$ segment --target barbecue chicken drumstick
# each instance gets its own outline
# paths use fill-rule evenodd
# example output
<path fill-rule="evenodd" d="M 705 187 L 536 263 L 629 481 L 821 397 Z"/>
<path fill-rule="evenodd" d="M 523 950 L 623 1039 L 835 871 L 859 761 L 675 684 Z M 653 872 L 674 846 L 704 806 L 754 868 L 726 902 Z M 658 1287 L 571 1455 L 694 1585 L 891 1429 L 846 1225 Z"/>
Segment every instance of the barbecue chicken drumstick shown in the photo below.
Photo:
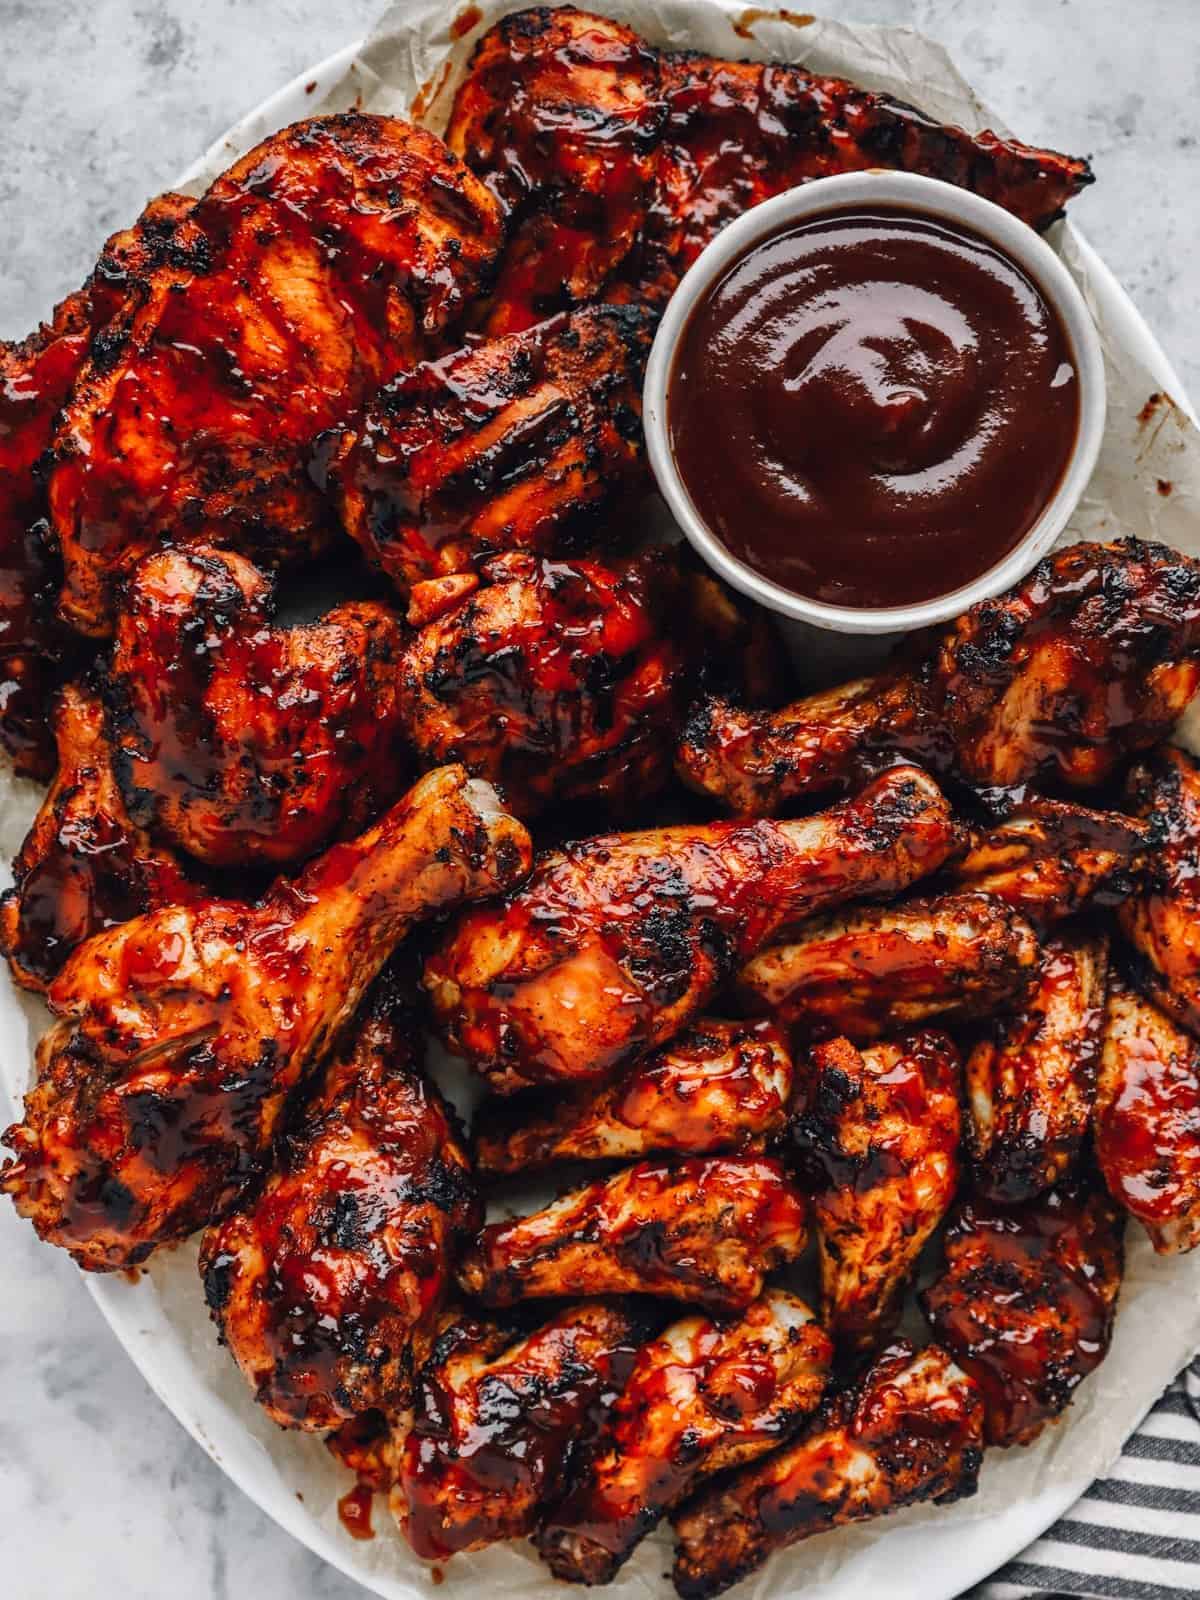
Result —
<path fill-rule="evenodd" d="M 798 1166 L 813 1194 L 822 1287 L 822 1321 L 844 1354 L 859 1355 L 878 1347 L 895 1328 L 918 1256 L 950 1207 L 959 1183 L 960 1097 L 961 1062 L 955 1046 L 946 1034 L 926 1030 L 859 1052 L 846 1038 L 815 1046 L 804 1090 L 805 1106 L 792 1125 Z"/>
<path fill-rule="evenodd" d="M 821 1400 L 832 1360 L 832 1345 L 804 1302 L 779 1289 L 768 1291 L 737 1320 L 727 1324 L 692 1315 L 676 1323 L 640 1351 L 623 1390 L 603 1428 L 586 1453 L 574 1488 L 549 1516 L 533 1541 L 557 1579 L 595 1585 L 609 1583 L 640 1541 L 672 1507 L 688 1497 L 702 1479 L 765 1454 L 796 1429 Z"/>
<path fill-rule="evenodd" d="M 673 1517 L 678 1542 L 673 1583 L 684 1600 L 708 1600 L 760 1568 L 773 1552 L 842 1525 L 872 1519 L 924 1501 L 947 1503 L 975 1493 L 983 1443 L 982 1407 L 976 1386 L 941 1348 L 931 1344 L 916 1355 L 908 1341 L 897 1341 L 851 1386 L 828 1399 L 799 1439 L 701 1495 Z"/>
<path fill-rule="evenodd" d="M 424 980 L 446 1038 L 502 1093 L 537 1082 L 603 1077 L 669 1039 L 698 1013 L 739 964 L 789 924 L 854 896 L 888 896 L 942 863 L 956 844 L 956 830 L 946 801 L 931 780 L 914 768 L 896 768 L 851 800 L 812 818 L 793 822 L 717 823 L 594 838 L 542 857 L 528 886 L 496 907 L 463 917 L 427 963 Z"/>
<path fill-rule="evenodd" d="M 377 394 L 357 428 L 344 434 L 333 461 L 344 525 L 369 558 L 405 593 L 413 585 L 470 571 L 494 555 L 517 549 L 552 555 L 578 554 L 618 535 L 621 520 L 613 515 L 646 481 L 640 415 L 641 382 L 653 332 L 654 319 L 640 308 L 600 306 L 553 319 L 522 334 L 475 345 L 408 370 Z"/>
<path fill-rule="evenodd" d="M 0 342 L 0 598 L 0 740 L 20 773 L 48 780 L 55 758 L 49 717 L 56 686 L 86 659 L 86 647 L 55 615 L 62 566 L 46 537 L 46 500 L 38 466 L 53 439 L 57 419 L 94 345 L 98 352 L 119 348 L 123 319 L 132 309 L 136 292 L 149 272 L 187 249 L 187 230 L 183 224 L 194 203 L 189 197 L 168 194 L 151 201 L 133 227 L 110 237 L 89 280 L 55 309 L 52 318 L 19 343 Z"/>
<path fill-rule="evenodd" d="M 219 1331 L 261 1404 L 279 1425 L 328 1430 L 377 1405 L 399 1412 L 411 1406 L 413 1374 L 428 1356 L 452 1276 L 452 1256 L 482 1220 L 470 1167 L 453 1114 L 420 1070 L 420 1019 L 395 961 L 379 977 L 295 1122 L 279 1143 L 275 1165 L 261 1191 L 204 1234 L 199 1260 L 206 1298 Z"/>
<path fill-rule="evenodd" d="M 487 1226 L 459 1264 L 459 1282 L 464 1291 L 493 1306 L 511 1306 L 531 1297 L 643 1293 L 693 1302 L 723 1313 L 743 1309 L 761 1293 L 765 1274 L 802 1254 L 806 1240 L 806 1202 L 775 1161 L 763 1158 L 691 1158 L 672 1165 L 646 1161 L 566 1195 L 536 1213 Z"/>
<path fill-rule="evenodd" d="M 1002 901 L 983 894 L 947 895 L 859 909 L 806 922 L 788 942 L 768 947 L 746 963 L 738 975 L 739 995 L 750 1010 L 767 1014 L 807 1039 L 842 1035 L 856 1042 L 868 1042 L 937 1017 L 946 1020 L 987 1016 L 1019 999 L 1030 986 L 1039 961 L 1034 930 Z"/>
<path fill-rule="evenodd" d="M 590 560 L 553 560 L 522 551 L 495 558 L 483 568 L 484 587 L 469 579 L 470 591 L 442 616 L 427 622 L 402 654 L 399 676 L 399 707 L 406 734 L 425 764 L 456 760 L 499 785 L 514 813 L 529 819 L 550 805 L 595 797 L 617 814 L 649 801 L 669 778 L 671 730 L 683 691 L 684 654 L 662 625 L 679 590 L 677 567 L 671 554 L 659 550 L 612 567 Z"/>
<path fill-rule="evenodd" d="M 475 1316 L 451 1317 L 418 1381 L 413 1425 L 399 1445 L 391 1509 L 414 1550 L 425 1559 L 438 1560 L 500 1540 L 531 1534 L 544 1507 L 560 1495 L 577 1459 L 622 1388 L 648 1328 L 643 1315 L 613 1303 L 593 1302 L 573 1305 L 524 1338 Z"/>
<path fill-rule="evenodd" d="M 1119 924 L 1137 955 L 1136 979 L 1158 1006 L 1182 1025 L 1200 1037 L 1200 765 L 1189 753 L 1176 747 L 1164 747 L 1130 776 L 1129 791 L 1133 804 L 1154 830 L 1156 847 L 1151 851 L 1149 869 L 1139 889 L 1120 909 Z"/>
<path fill-rule="evenodd" d="M 741 1022 L 703 1018 L 609 1083 L 566 1091 L 547 1109 L 544 1093 L 534 1090 L 513 1097 L 486 1100 L 476 1116 L 475 1163 L 481 1177 L 504 1176 L 536 1170 L 556 1162 L 627 1159 L 666 1150 L 688 1155 L 760 1150 L 785 1127 L 792 1095 L 793 1061 L 778 1031 L 769 1021 Z"/>
<path fill-rule="evenodd" d="M 1159 1254 L 1181 1253 L 1200 1246 L 1200 1044 L 1116 974 L 1110 980 L 1104 1023 L 1103 1046 L 1095 1105 L 1095 1145 L 1097 1161 L 1112 1197 L 1144 1227 Z"/>
<path fill-rule="evenodd" d="M 490 894 L 518 879 L 528 868 L 531 845 L 523 828 L 499 809 L 493 790 L 451 766 L 429 774 L 366 834 L 328 850 L 293 881 L 280 880 L 257 906 L 215 900 L 156 911 L 97 935 L 77 950 L 49 989 L 49 1005 L 60 1019 L 42 1039 L 23 1120 L 4 1136 L 18 1159 L 4 1170 L 0 1183 L 43 1238 L 68 1249 L 80 1265 L 99 1271 L 138 1264 L 158 1245 L 180 1238 L 224 1213 L 263 1160 L 294 1090 L 323 1055 L 383 964 L 415 921 L 466 897 Z"/>
<path fill-rule="evenodd" d="M 87 684 L 68 684 L 61 689 L 54 715 L 59 768 L 13 864 L 14 886 L 0 899 L 0 945 L 16 981 L 26 988 L 44 992 L 74 949 L 96 933 L 164 905 L 191 903 L 203 894 L 170 850 L 154 843 L 131 819 L 112 768 L 112 753 L 99 694 Z"/>
<path fill-rule="evenodd" d="M 1028 1200 L 1061 1180 L 1073 1169 L 1091 1125 L 1104 1005 L 1108 955 L 1106 935 L 1072 930 L 1046 939 L 1036 986 L 1021 1006 L 986 1023 L 966 1065 L 966 1098 L 974 1187 L 979 1194 L 1003 1204 Z"/>
<path fill-rule="evenodd" d="M 284 628 L 274 625 L 274 584 L 259 569 L 233 551 L 198 546 L 155 551 L 133 569 L 120 610 L 106 691 L 116 770 L 134 822 L 210 866 L 283 865 L 309 856 L 336 835 L 357 832 L 401 792 L 404 764 L 398 688 L 401 635 L 399 620 L 385 607 L 369 600 L 339 605 L 313 623 Z"/>
<path fill-rule="evenodd" d="M 501 239 L 500 207 L 489 191 L 432 135 L 400 120 L 351 112 L 297 123 L 264 141 L 217 179 L 190 212 L 191 250 L 152 268 L 120 342 L 85 365 L 58 433 L 48 489 L 51 521 L 66 564 L 61 613 L 80 631 L 103 637 L 112 631 L 114 581 L 163 539 L 186 530 L 269 563 L 302 558 L 326 546 L 334 526 L 326 502 L 308 471 L 319 434 L 342 424 L 379 384 L 439 349 L 491 271 Z"/>
<path fill-rule="evenodd" d="M 919 1298 L 936 1336 L 978 1384 L 985 1402 L 987 1443 L 1002 1446 L 1031 1443 L 1070 1403 L 1077 1386 L 1102 1362 L 1110 1345 L 1123 1269 L 1123 1219 L 1104 1190 L 1085 1183 L 1058 1187 L 1018 1207 L 998 1207 L 985 1200 L 966 1199 L 958 1206 L 945 1235 L 945 1271 Z"/>

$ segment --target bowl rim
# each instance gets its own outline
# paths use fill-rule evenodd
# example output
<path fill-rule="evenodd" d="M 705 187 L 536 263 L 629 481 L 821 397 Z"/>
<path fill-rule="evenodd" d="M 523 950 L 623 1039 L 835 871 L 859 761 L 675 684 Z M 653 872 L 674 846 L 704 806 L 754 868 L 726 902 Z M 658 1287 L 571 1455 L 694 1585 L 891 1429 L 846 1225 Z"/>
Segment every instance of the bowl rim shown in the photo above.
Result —
<path fill-rule="evenodd" d="M 648 359 L 643 391 L 643 419 L 648 457 L 657 485 L 682 532 L 703 560 L 736 589 L 783 616 L 827 631 L 863 635 L 896 633 L 947 621 L 977 602 L 995 596 L 1018 582 L 1053 546 L 1073 514 L 1096 465 L 1107 419 L 1103 349 L 1084 295 L 1055 251 L 1035 229 L 1003 208 L 968 190 L 922 175 L 874 170 L 816 179 L 759 204 L 728 225 L 708 243 L 680 281 L 661 318 Z M 1008 255 L 1035 283 L 1059 317 L 1074 363 L 1079 395 L 1079 422 L 1074 445 L 1056 490 L 1023 538 L 993 566 L 956 590 L 919 602 L 883 608 L 840 606 L 800 596 L 758 573 L 731 553 L 698 513 L 675 462 L 667 422 L 668 384 L 680 340 L 695 304 L 736 259 L 765 237 L 809 217 L 872 205 L 907 211 L 954 223 Z"/>

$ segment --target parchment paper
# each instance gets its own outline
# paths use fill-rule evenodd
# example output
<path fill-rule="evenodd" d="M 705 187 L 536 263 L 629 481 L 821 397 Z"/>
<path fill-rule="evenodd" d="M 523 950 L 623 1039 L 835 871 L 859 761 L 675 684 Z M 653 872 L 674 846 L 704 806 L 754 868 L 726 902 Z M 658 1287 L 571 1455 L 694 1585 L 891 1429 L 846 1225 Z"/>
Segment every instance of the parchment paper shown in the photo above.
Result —
<path fill-rule="evenodd" d="M 1137 1225 L 1130 1224 L 1128 1265 L 1111 1353 L 1062 1422 L 1030 1450 L 989 1453 L 977 1498 L 949 1508 L 920 1508 L 857 1530 L 842 1530 L 783 1553 L 736 1592 L 746 1599 L 813 1592 L 882 1539 L 889 1562 L 917 1560 L 921 1525 L 974 1524 L 1056 1483 L 1085 1481 L 1104 1472 L 1159 1391 L 1200 1345 L 1200 1251 L 1187 1257 L 1157 1260 Z M 281 1483 L 341 1548 L 361 1578 L 385 1590 L 454 1593 L 560 1600 L 565 1592 L 520 1545 L 455 1558 L 437 1575 L 415 1559 L 377 1503 L 375 1541 L 354 1545 L 337 1521 L 336 1499 L 350 1484 L 316 1439 L 282 1433 L 259 1412 L 228 1357 L 217 1349 L 196 1279 L 194 1245 L 158 1255 L 140 1285 L 130 1285 L 157 1337 L 178 1341 L 220 1413 L 227 1407 L 243 1421 L 252 1466 Z M 718 0 L 603 0 L 592 9 L 627 20 L 653 42 L 744 58 L 793 60 L 909 99 L 940 119 L 969 128 L 1005 131 L 962 79 L 943 50 L 914 32 L 754 11 Z M 1107 365 L 1108 427 L 1097 471 L 1065 540 L 1132 532 L 1199 553 L 1200 441 L 1183 398 L 1163 395 L 1117 319 L 1099 317 Z M 518 4 L 443 5 L 437 0 L 402 0 L 390 8 L 344 78 L 319 107 L 415 114 L 436 132 L 443 130 L 454 92 L 478 36 Z M 669 1539 L 662 1531 L 645 1544 L 607 1593 L 624 1600 L 668 1593 Z M 27 1062 L 31 1043 L 45 1027 L 45 1011 L 26 996 L 0 996 L 0 1049 Z M 40 789 L 0 774 L 0 843 L 6 859 L 15 851 L 41 798 Z M 1049 235 L 1096 310 L 1091 268 L 1069 222 Z M 225 141 L 210 152 L 194 192 L 271 128 L 258 118 L 244 144 Z M 447 1064 L 437 1075 L 461 1099 L 463 1070 Z M 1195 747 L 1200 729 L 1199 712 L 1180 736 Z"/>

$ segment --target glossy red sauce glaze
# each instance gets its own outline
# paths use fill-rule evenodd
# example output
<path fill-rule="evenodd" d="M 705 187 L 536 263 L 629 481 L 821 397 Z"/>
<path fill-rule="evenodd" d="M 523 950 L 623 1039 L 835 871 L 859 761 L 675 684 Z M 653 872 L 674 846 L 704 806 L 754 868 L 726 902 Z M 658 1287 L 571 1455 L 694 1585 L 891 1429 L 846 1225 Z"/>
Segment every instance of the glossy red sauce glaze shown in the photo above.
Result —
<path fill-rule="evenodd" d="M 359 1484 L 341 1496 L 338 1501 L 338 1514 L 341 1524 L 352 1537 L 361 1541 L 369 1540 L 375 1537 L 371 1519 L 372 1515 L 373 1494 L 366 1486 Z"/>
<path fill-rule="evenodd" d="M 941 220 L 882 209 L 824 215 L 782 227 L 746 251 L 697 304 L 684 330 L 670 381 L 668 420 L 675 460 L 699 515 L 739 561 L 794 593 L 832 604 L 869 608 L 912 603 L 948 593 L 990 569 L 1020 541 L 1053 496 L 1079 431 L 1079 397 L 1071 349 L 1057 316 L 1035 284 L 1007 256 L 972 233 Z"/>

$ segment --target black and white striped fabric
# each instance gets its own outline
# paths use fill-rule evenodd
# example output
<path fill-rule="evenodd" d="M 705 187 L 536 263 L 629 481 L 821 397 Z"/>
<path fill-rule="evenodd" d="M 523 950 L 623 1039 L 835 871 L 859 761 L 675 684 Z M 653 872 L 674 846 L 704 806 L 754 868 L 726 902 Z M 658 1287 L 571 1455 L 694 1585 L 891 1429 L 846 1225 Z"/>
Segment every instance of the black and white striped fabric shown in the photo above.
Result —
<path fill-rule="evenodd" d="M 1200 1360 L 1198 1356 L 1173 1384 L 1128 1443 L 1109 1477 L 1099 1480 L 1059 1523 L 987 1582 L 975 1588 L 963 1600 L 1055 1600 L 1059 1597 L 1084 1597 L 1093 1600 L 1200 1600 Z"/>

